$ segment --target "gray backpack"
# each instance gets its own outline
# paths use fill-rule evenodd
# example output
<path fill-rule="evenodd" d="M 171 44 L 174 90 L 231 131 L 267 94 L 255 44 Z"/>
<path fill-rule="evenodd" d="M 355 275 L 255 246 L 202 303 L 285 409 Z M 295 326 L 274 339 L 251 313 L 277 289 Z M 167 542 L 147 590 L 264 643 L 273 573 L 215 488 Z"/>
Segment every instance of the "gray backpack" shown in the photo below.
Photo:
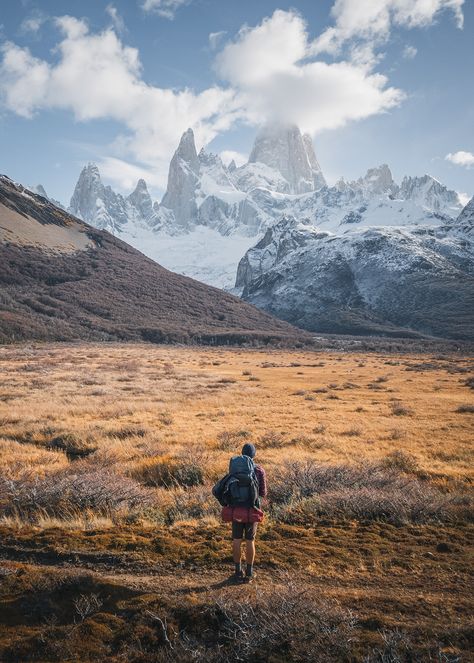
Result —
<path fill-rule="evenodd" d="M 256 474 L 254 461 L 248 456 L 242 455 L 240 456 L 234 456 L 230 461 L 228 478 L 226 482 L 226 491 L 228 498 L 228 502 L 230 506 L 240 506 L 249 508 L 258 507 L 260 503 L 259 496 L 259 489 L 258 480 Z"/>

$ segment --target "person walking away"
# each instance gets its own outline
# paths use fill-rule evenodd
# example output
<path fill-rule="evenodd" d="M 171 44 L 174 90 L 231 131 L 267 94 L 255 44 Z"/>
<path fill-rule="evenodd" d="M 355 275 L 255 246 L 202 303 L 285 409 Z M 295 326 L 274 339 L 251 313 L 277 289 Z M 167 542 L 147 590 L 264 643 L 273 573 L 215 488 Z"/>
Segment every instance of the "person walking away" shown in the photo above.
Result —
<path fill-rule="evenodd" d="M 251 583 L 254 577 L 255 544 L 258 522 L 245 522 L 238 520 L 232 520 L 232 550 L 235 569 L 232 579 L 237 582 Z M 259 465 L 255 464 L 254 460 L 256 453 L 256 449 L 254 445 L 250 443 L 246 443 L 242 449 L 242 456 L 251 459 L 254 466 L 254 470 L 258 485 L 258 504 L 260 507 L 260 500 L 266 497 L 267 493 L 267 487 L 265 470 Z M 246 562 L 245 575 L 241 565 L 242 549 L 241 551 L 242 540 L 245 540 L 245 556 Z"/>

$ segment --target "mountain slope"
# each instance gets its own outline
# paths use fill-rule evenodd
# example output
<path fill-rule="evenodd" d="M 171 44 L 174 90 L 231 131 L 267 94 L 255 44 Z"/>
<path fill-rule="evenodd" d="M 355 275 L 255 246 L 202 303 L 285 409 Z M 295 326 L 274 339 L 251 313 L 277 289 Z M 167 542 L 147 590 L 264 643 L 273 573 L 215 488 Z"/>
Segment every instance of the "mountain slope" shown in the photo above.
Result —
<path fill-rule="evenodd" d="M 335 234 L 298 222 L 293 218 L 286 218 L 267 231 L 263 239 L 247 252 L 239 265 L 236 284 L 243 290 L 243 298 L 281 318 L 312 331 L 336 333 L 378 333 L 398 335 L 428 335 L 459 339 L 474 339 L 474 244 L 464 233 L 460 236 L 457 221 L 447 226 L 415 229 L 395 228 L 360 228 L 349 233 Z"/>
<path fill-rule="evenodd" d="M 303 333 L 234 297 L 214 288 L 170 272 L 107 232 L 90 227 L 52 204 L 44 198 L 28 191 L 5 177 L 0 177 L 0 341 L 7 342 L 30 339 L 55 340 L 141 340 L 159 342 L 241 343 L 259 339 L 265 341 L 298 341 L 306 338 Z"/>

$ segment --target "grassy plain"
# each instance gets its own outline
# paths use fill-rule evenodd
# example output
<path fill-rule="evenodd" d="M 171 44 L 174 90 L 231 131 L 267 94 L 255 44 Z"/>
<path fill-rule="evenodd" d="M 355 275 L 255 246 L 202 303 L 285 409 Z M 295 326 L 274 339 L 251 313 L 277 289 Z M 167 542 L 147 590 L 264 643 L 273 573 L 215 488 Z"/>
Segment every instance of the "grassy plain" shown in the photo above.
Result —
<path fill-rule="evenodd" d="M 473 359 L 464 355 L 390 354 L 86 344 L 42 344 L 0 347 L 0 661 L 160 661 L 169 660 L 338 661 L 468 661 L 473 642 L 469 622 L 472 611 L 470 563 L 472 524 Z M 245 441 L 255 442 L 271 488 L 266 521 L 259 529 L 257 582 L 245 590 L 223 582 L 231 570 L 227 529 L 220 521 L 218 506 L 209 493 L 213 482 L 225 472 L 229 458 Z"/>

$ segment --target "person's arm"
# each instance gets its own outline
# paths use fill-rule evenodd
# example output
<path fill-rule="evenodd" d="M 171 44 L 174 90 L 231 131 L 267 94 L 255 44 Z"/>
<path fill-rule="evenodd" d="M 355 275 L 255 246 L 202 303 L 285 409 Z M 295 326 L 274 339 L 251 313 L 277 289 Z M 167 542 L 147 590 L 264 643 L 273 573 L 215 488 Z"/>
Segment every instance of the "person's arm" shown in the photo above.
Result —
<path fill-rule="evenodd" d="M 260 466 L 256 467 L 257 473 L 256 471 L 259 485 L 259 496 L 263 498 L 267 497 L 267 487 L 266 474 L 264 469 Z"/>

